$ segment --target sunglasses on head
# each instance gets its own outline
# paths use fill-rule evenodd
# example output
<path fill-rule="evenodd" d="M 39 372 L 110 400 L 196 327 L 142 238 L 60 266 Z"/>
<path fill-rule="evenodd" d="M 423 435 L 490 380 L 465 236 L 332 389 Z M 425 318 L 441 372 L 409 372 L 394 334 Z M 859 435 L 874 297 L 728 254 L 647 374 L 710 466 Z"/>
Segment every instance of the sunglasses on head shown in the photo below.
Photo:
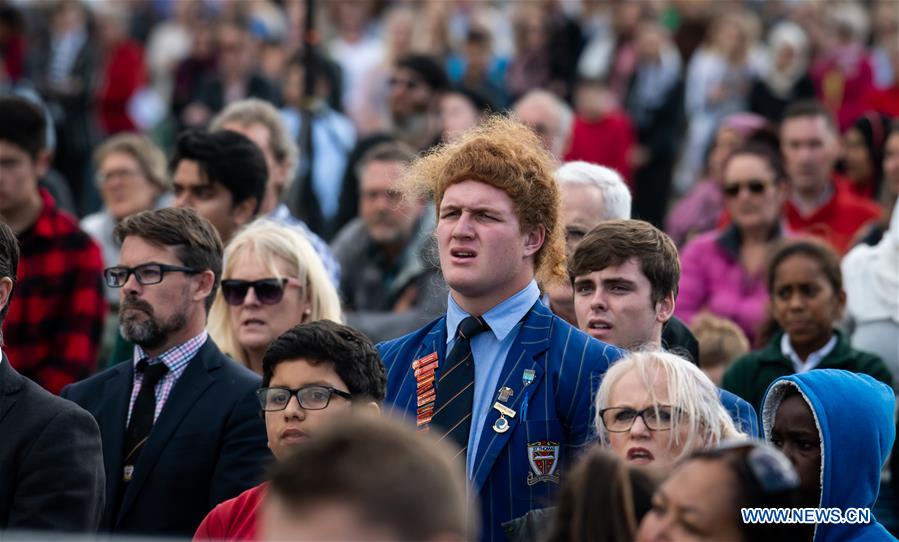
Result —
<path fill-rule="evenodd" d="M 726 184 L 723 188 L 723 192 L 726 197 L 731 198 L 736 197 L 744 187 L 753 195 L 762 195 L 770 183 L 762 180 L 753 179 L 742 183 L 736 183 Z"/>
<path fill-rule="evenodd" d="M 229 305 L 237 306 L 244 303 L 247 293 L 251 288 L 259 302 L 266 305 L 273 305 L 279 303 L 283 298 L 284 290 L 288 285 L 299 286 L 299 280 L 292 278 L 268 278 L 252 281 L 232 279 L 222 280 L 221 285 L 223 296 Z"/>

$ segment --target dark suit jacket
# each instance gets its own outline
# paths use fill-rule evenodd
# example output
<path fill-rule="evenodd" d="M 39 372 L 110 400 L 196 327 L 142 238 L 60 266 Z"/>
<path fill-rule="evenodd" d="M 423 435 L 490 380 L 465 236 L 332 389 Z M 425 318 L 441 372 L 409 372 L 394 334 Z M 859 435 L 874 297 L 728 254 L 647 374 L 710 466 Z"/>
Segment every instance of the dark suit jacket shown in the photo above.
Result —
<path fill-rule="evenodd" d="M 531 510 L 551 505 L 561 479 L 559 475 L 572 466 L 579 450 L 595 438 L 593 399 L 606 369 L 624 353 L 620 349 L 597 340 L 571 326 L 538 301 L 526 315 L 516 339 L 504 363 L 497 387 L 508 386 L 513 390 L 508 406 L 518 414 L 509 419 L 510 429 L 502 434 L 491 429 L 499 416 L 496 409 L 487 414 L 475 460 L 472 484 L 480 499 L 482 524 L 481 541 L 506 541 L 502 524 Z M 406 336 L 380 344 L 378 348 L 388 370 L 386 403 L 414 420 L 417 410 L 416 380 L 411 366 L 413 361 L 436 352 L 439 358 L 437 379 L 446 354 L 446 321 L 444 316 Z M 533 377 L 530 383 L 525 379 L 526 371 Z"/>
<path fill-rule="evenodd" d="M 95 531 L 99 525 L 104 505 L 104 476 L 100 432 L 94 419 L 75 404 L 51 394 L 33 382 L 17 373 L 4 354 L 0 367 L 0 529 L 48 529 L 64 531 Z"/>
<path fill-rule="evenodd" d="M 106 476 L 106 506 L 100 529 L 106 531 L 191 536 L 207 513 L 216 505 L 259 483 L 264 468 L 270 459 L 265 428 L 254 393 L 260 382 L 259 377 L 223 355 L 211 339 L 207 339 L 175 385 L 156 421 L 135 467 L 134 475 L 122 498 L 121 508 L 116 511 L 116 500 L 123 476 L 123 448 L 133 377 L 133 362 L 120 363 L 86 380 L 71 385 L 63 390 L 63 396 L 70 398 L 92 413 L 97 420 L 102 434 Z"/>

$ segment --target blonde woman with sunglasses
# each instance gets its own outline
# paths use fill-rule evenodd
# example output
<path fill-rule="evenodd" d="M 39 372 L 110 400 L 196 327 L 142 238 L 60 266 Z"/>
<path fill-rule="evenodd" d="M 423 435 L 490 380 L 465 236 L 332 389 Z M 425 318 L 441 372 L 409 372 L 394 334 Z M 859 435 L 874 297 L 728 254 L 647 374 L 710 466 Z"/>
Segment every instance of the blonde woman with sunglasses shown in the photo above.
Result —
<path fill-rule="evenodd" d="M 297 324 L 319 320 L 342 321 L 339 297 L 320 259 L 308 241 L 301 233 L 268 220 L 258 220 L 240 231 L 226 247 L 221 286 L 210 313 L 208 328 L 210 334 L 225 353 L 255 372 L 262 374 L 262 358 L 269 344 L 280 335 Z"/>

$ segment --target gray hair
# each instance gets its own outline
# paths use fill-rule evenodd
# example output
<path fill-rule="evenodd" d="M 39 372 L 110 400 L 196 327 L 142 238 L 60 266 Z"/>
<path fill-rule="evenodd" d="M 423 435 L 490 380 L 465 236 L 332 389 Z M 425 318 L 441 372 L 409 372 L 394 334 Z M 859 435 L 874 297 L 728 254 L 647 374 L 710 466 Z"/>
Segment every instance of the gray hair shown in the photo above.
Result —
<path fill-rule="evenodd" d="M 296 169 L 299 152 L 298 147 L 290 135 L 279 112 L 268 102 L 255 98 L 234 101 L 213 119 L 210 125 L 210 131 L 220 131 L 224 125 L 234 123 L 244 126 L 248 126 L 252 124 L 260 124 L 268 130 L 270 149 L 275 161 L 281 165 L 285 165 L 288 173 L 284 188 L 285 192 L 294 177 L 293 173 Z"/>
<path fill-rule="evenodd" d="M 631 215 L 632 196 L 629 189 L 619 173 L 610 168 L 582 161 L 565 162 L 556 172 L 555 177 L 559 185 L 575 185 L 596 187 L 602 195 L 603 213 L 601 220 L 629 219 Z"/>
<path fill-rule="evenodd" d="M 546 90 L 536 89 L 528 92 L 514 104 L 513 111 L 517 113 L 522 108 L 526 106 L 535 106 L 550 114 L 558 123 L 556 133 L 552 135 L 553 146 L 550 150 L 557 160 L 561 160 L 562 156 L 566 149 L 564 147 L 571 133 L 574 120 L 574 113 L 568 105 L 554 94 Z"/>
<path fill-rule="evenodd" d="M 601 441 L 608 446 L 609 437 L 600 415 L 601 409 L 608 408 L 612 391 L 623 375 L 636 370 L 640 380 L 656 406 L 660 405 L 653 386 L 661 374 L 666 375 L 668 404 L 682 412 L 683 416 L 672 416 L 671 438 L 677 440 L 679 433 L 679 423 L 686 423 L 689 428 L 679 459 L 685 457 L 695 450 L 714 446 L 723 440 L 746 438 L 735 426 L 731 417 L 720 401 L 718 389 L 700 369 L 682 357 L 663 351 L 631 352 L 612 365 L 604 376 L 595 400 L 596 414 L 594 422 Z M 670 445 L 682 443 L 672 440 Z"/>

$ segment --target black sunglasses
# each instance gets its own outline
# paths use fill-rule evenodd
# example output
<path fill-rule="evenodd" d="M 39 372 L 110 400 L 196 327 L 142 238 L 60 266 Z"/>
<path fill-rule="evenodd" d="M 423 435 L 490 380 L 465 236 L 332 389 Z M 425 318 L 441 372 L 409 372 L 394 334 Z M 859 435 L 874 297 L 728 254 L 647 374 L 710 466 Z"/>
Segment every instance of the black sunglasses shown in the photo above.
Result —
<path fill-rule="evenodd" d="M 223 296 L 229 305 L 238 306 L 244 303 L 248 291 L 252 288 L 256 297 L 260 303 L 267 305 L 273 305 L 278 303 L 283 299 L 284 291 L 287 285 L 299 286 L 299 280 L 291 278 L 268 278 L 252 281 L 234 279 L 222 280 L 221 285 Z"/>
<path fill-rule="evenodd" d="M 753 179 L 743 183 L 736 183 L 728 184 L 723 187 L 723 192 L 726 197 L 733 198 L 737 196 L 744 187 L 753 195 L 762 195 L 770 183 L 762 180 Z"/>

